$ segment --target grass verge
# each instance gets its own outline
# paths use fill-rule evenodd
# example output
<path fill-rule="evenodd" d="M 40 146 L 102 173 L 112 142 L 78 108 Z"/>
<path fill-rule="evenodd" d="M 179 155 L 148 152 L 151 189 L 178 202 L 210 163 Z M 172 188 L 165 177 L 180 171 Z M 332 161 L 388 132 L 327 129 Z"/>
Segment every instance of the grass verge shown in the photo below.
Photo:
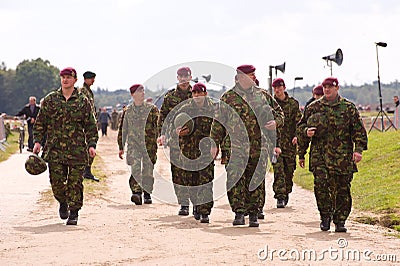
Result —
<path fill-rule="evenodd" d="M 7 139 L 7 143 L 6 150 L 4 151 L 0 150 L 0 162 L 7 160 L 8 158 L 18 150 L 18 141 L 19 133 L 14 131 L 9 135 Z"/>

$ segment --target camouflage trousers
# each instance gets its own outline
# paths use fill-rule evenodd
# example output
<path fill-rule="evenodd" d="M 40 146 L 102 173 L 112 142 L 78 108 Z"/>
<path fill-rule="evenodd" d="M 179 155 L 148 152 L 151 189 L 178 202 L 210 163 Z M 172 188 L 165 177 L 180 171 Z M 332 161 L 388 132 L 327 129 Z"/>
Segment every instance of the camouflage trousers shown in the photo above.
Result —
<path fill-rule="evenodd" d="M 292 192 L 293 182 L 293 175 L 296 168 L 296 160 L 295 156 L 293 157 L 289 157 L 279 156 L 276 163 L 273 164 L 274 175 L 273 190 L 275 194 L 273 198 L 285 200 L 288 194 Z"/>
<path fill-rule="evenodd" d="M 153 190 L 154 178 L 153 173 L 154 165 L 148 156 L 146 155 L 143 156 L 139 154 L 135 154 L 132 161 L 131 168 L 131 175 L 129 179 L 129 185 L 132 193 L 142 193 L 143 190 L 150 194 L 151 194 Z"/>
<path fill-rule="evenodd" d="M 193 205 L 197 207 L 197 212 L 201 214 L 210 214 L 213 206 L 213 184 L 212 182 L 214 178 L 214 161 L 205 168 L 201 170 L 195 171 L 189 171 L 183 170 L 184 178 L 187 187 L 181 189 L 183 199 L 184 198 L 189 198 Z"/>
<path fill-rule="evenodd" d="M 316 199 L 319 212 L 321 217 L 333 217 L 333 221 L 335 224 L 339 222 L 345 222 L 351 212 L 352 202 L 351 191 L 350 191 L 353 174 L 340 175 L 333 173 L 329 173 L 324 167 L 318 166 L 313 170 L 314 180 L 314 192 Z"/>
<path fill-rule="evenodd" d="M 261 201 L 265 202 L 265 179 L 267 162 L 263 159 L 259 160 L 258 158 L 249 158 L 246 167 L 244 171 L 238 167 L 236 167 L 242 163 L 235 164 L 234 160 L 230 160 L 230 163 L 226 166 L 227 176 L 227 190 L 228 198 L 232 211 L 236 213 L 240 213 L 257 214 L 262 207 L 260 203 Z"/>
<path fill-rule="evenodd" d="M 82 207 L 83 203 L 83 180 L 82 173 L 86 167 L 84 164 L 80 165 L 69 165 L 54 163 L 49 163 L 48 165 L 49 167 L 50 181 L 54 197 L 55 197 L 58 202 L 63 203 L 67 203 L 70 210 L 78 210 Z"/>
<path fill-rule="evenodd" d="M 89 156 L 89 158 L 87 166 L 90 167 L 92 166 L 94 159 L 93 157 Z"/>

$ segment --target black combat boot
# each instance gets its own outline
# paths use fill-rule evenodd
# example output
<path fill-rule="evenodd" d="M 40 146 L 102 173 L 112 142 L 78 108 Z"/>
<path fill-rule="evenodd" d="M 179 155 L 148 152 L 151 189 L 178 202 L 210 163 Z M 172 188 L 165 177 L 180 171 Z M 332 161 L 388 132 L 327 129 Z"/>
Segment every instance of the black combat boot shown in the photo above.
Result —
<path fill-rule="evenodd" d="M 202 223 L 209 223 L 209 218 L 208 214 L 201 214 L 200 221 Z"/>
<path fill-rule="evenodd" d="M 284 208 L 285 206 L 284 200 L 282 199 L 277 199 L 277 208 Z"/>
<path fill-rule="evenodd" d="M 144 193 L 143 197 L 144 199 L 144 204 L 152 204 L 152 202 L 151 195 L 149 193 L 145 192 Z"/>
<path fill-rule="evenodd" d="M 68 204 L 66 203 L 60 203 L 59 210 L 59 214 L 60 218 L 64 220 L 68 218 L 69 216 L 68 208 Z"/>
<path fill-rule="evenodd" d="M 286 195 L 286 197 L 284 201 L 284 205 L 285 207 L 288 203 L 289 199 L 289 195 L 290 194 Z"/>
<path fill-rule="evenodd" d="M 193 215 L 195 219 L 196 220 L 200 220 L 200 214 L 197 209 L 197 207 L 195 204 L 193 207 Z"/>
<path fill-rule="evenodd" d="M 264 212 L 263 214 L 263 209 L 260 209 L 257 215 L 257 218 L 260 219 L 264 219 L 265 217 Z"/>
<path fill-rule="evenodd" d="M 233 222 L 233 225 L 244 225 L 245 223 L 245 218 L 243 213 L 236 213 L 235 216 L 235 218 Z"/>
<path fill-rule="evenodd" d="M 335 225 L 335 232 L 347 232 L 347 227 L 346 229 L 345 224 L 344 222 L 340 222 L 336 224 Z"/>
<path fill-rule="evenodd" d="M 182 205 L 178 213 L 178 215 L 184 216 L 188 216 L 189 214 L 189 206 L 184 206 Z"/>
<path fill-rule="evenodd" d="M 71 210 L 67 221 L 66 224 L 67 225 L 77 225 L 78 219 L 78 210 Z"/>
<path fill-rule="evenodd" d="M 320 229 L 323 231 L 328 231 L 330 228 L 331 218 L 329 217 L 323 217 L 321 218 Z"/>
<path fill-rule="evenodd" d="M 131 201 L 137 205 L 142 205 L 142 194 L 140 193 L 133 193 L 131 197 Z"/>
<path fill-rule="evenodd" d="M 99 182 L 100 180 L 91 173 L 91 168 L 90 166 L 86 166 L 85 169 L 84 174 L 83 172 L 83 177 L 86 179 L 90 179 L 94 181 Z"/>
<path fill-rule="evenodd" d="M 249 227 L 259 227 L 259 224 L 257 218 L 257 214 L 249 214 Z"/>

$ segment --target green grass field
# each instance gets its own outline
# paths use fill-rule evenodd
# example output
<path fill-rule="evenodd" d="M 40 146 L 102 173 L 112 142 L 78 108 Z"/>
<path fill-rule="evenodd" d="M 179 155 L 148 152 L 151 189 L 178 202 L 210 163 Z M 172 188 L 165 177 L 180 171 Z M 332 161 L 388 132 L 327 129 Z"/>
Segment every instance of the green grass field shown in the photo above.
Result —
<path fill-rule="evenodd" d="M 14 131 L 13 131 L 11 135 L 8 136 L 7 141 L 8 146 L 7 147 L 5 151 L 1 151 L 0 149 L 0 162 L 7 160 L 10 156 L 18 150 L 18 141 L 19 133 Z"/>
<path fill-rule="evenodd" d="M 391 130 L 387 132 L 382 132 L 375 130 L 369 134 L 368 150 L 363 152 L 363 159 L 358 165 L 359 172 L 355 174 L 352 183 L 353 208 L 369 214 L 365 216 L 356 218 L 359 222 L 373 223 L 377 223 L 400 231 L 400 131 Z M 295 183 L 309 190 L 313 190 L 313 176 L 308 170 L 308 163 L 306 160 L 306 169 L 297 168 L 294 179 Z"/>

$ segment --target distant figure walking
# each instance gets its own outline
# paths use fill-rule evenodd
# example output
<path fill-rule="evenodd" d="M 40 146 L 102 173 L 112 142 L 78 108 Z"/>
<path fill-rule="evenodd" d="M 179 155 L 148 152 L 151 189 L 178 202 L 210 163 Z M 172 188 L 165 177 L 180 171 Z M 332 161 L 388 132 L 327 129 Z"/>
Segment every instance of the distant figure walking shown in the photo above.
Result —
<path fill-rule="evenodd" d="M 116 109 L 114 108 L 112 113 L 111 114 L 111 129 L 113 130 L 117 130 L 118 128 L 118 117 L 119 115 Z"/>
<path fill-rule="evenodd" d="M 102 108 L 101 111 L 101 113 L 99 115 L 99 122 L 101 125 L 102 136 L 107 136 L 107 129 L 109 120 L 111 120 L 111 116 L 110 115 L 107 111 L 106 108 Z"/>

